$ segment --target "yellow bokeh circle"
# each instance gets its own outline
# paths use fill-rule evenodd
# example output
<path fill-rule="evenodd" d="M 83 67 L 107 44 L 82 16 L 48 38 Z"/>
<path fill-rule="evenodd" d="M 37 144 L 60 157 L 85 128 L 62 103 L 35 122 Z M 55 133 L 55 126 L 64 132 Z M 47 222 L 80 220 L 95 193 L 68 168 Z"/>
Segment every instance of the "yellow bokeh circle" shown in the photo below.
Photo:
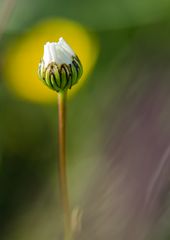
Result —
<path fill-rule="evenodd" d="M 4 67 L 6 80 L 9 88 L 13 90 L 17 95 L 24 98 L 28 100 L 39 102 L 51 102 L 56 100 L 56 92 L 49 89 L 38 79 L 37 70 L 40 59 L 43 55 L 43 46 L 47 41 L 51 42 L 58 41 L 59 37 L 63 37 L 73 49 L 79 57 L 82 63 L 84 71 L 82 77 L 77 85 L 73 86 L 73 88 L 69 91 L 69 95 L 75 93 L 80 87 L 93 67 L 96 61 L 98 54 L 98 44 L 96 38 L 86 30 L 83 26 L 76 22 L 64 19 L 57 19 L 55 18 L 42 21 L 28 31 L 18 40 L 14 43 L 12 42 L 7 51 L 5 59 L 5 65 Z"/>

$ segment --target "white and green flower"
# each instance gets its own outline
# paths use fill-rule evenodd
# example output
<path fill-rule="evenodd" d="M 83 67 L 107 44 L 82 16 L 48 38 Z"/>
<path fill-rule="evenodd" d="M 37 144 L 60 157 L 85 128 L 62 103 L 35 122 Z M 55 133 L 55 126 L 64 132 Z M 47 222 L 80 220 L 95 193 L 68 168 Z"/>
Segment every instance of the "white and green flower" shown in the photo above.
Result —
<path fill-rule="evenodd" d="M 60 38 L 58 42 L 51 42 L 53 43 L 47 42 L 44 46 L 44 55 L 39 65 L 39 68 L 38 73 L 41 80 L 50 88 L 58 92 L 64 91 L 68 89 L 72 89 L 70 88 L 77 83 L 81 76 L 83 71 L 82 65 L 79 59 L 72 49 L 66 42 L 63 38 Z"/>

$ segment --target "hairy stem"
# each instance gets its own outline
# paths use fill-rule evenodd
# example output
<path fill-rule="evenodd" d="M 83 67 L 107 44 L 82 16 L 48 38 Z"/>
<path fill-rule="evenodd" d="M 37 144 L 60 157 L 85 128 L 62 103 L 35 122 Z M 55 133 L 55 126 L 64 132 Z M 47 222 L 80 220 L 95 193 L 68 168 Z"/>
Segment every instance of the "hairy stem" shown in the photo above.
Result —
<path fill-rule="evenodd" d="M 60 193 L 62 206 L 63 210 L 64 230 L 64 239 L 66 240 L 70 240 L 71 236 L 71 215 L 69 199 L 68 188 L 67 182 L 66 163 L 66 103 L 67 93 L 65 92 L 60 92 L 62 93 L 58 93 L 58 130 L 59 150 L 59 173 Z"/>

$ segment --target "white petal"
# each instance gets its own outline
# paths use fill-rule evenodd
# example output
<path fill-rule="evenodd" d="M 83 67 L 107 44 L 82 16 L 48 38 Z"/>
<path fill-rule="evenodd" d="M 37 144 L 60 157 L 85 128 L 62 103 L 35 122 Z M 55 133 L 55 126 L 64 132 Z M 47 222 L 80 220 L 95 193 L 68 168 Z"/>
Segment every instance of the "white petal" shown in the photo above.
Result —
<path fill-rule="evenodd" d="M 71 55 L 61 47 L 58 45 L 58 50 L 60 54 L 60 55 L 62 58 L 64 62 L 64 63 L 69 64 L 72 62 L 72 55 Z"/>
<path fill-rule="evenodd" d="M 44 54 L 43 58 L 45 65 L 46 68 L 51 62 L 55 62 L 57 64 L 70 64 L 72 61 L 72 57 L 76 55 L 75 54 L 73 50 L 71 48 L 65 41 L 63 38 L 60 38 L 58 42 L 59 43 L 51 42 L 53 43 L 47 42 L 44 46 Z"/>
<path fill-rule="evenodd" d="M 45 68 L 52 60 L 52 59 L 49 49 L 49 44 L 51 43 L 47 42 L 44 47 L 44 54 L 43 59 L 45 64 Z"/>
<path fill-rule="evenodd" d="M 55 43 L 50 43 L 49 47 L 51 58 L 52 56 L 52 61 L 55 62 L 57 62 L 57 55 L 55 47 Z"/>
<path fill-rule="evenodd" d="M 65 62 L 62 55 L 60 51 L 60 49 L 56 43 L 55 45 L 55 49 L 57 58 L 56 56 L 56 63 L 60 64 L 65 63 Z"/>
<path fill-rule="evenodd" d="M 60 39 L 59 37 L 58 45 L 59 45 L 66 51 L 70 54 L 70 55 L 75 56 L 75 54 L 73 50 L 62 37 Z"/>

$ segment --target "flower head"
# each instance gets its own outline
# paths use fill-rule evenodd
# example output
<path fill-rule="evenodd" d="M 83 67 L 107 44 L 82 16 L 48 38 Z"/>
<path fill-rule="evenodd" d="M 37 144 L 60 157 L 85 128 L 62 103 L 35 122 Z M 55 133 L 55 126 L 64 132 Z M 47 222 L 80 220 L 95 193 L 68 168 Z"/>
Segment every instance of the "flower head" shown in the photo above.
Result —
<path fill-rule="evenodd" d="M 79 59 L 76 55 L 72 49 L 66 42 L 63 38 L 60 38 L 58 42 L 51 42 L 53 43 L 47 42 L 44 46 L 44 55 L 39 65 L 38 73 L 41 80 L 50 88 L 58 92 L 68 90 L 66 89 L 71 89 L 71 87 L 77 83 L 81 76 L 83 71 L 82 65 Z"/>

